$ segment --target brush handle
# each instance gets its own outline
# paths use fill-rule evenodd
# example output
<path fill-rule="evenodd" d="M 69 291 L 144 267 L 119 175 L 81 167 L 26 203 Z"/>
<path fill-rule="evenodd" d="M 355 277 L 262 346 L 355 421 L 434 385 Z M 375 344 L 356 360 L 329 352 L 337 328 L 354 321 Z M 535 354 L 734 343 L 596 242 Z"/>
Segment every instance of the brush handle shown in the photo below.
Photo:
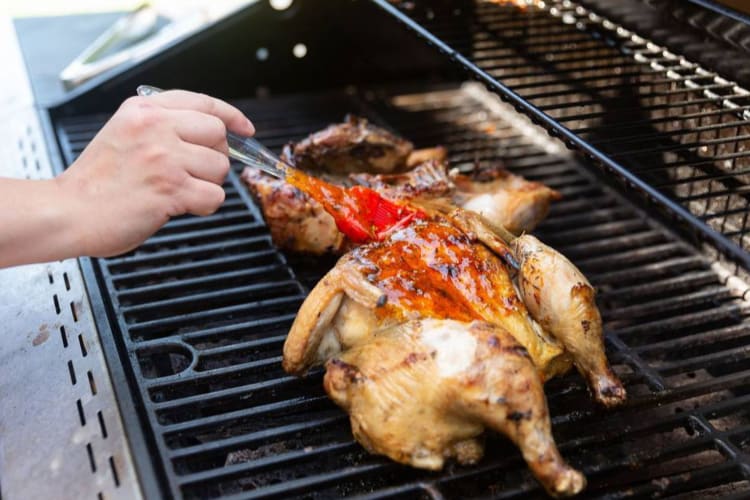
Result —
<path fill-rule="evenodd" d="M 227 141 L 229 148 L 229 157 L 247 165 L 257 168 L 266 173 L 277 178 L 282 179 L 286 177 L 285 166 L 278 157 L 262 145 L 256 139 L 241 136 L 231 132 L 227 132 Z"/>
<path fill-rule="evenodd" d="M 286 168 L 288 168 L 276 155 L 266 148 L 255 139 L 230 132 L 227 132 L 227 141 L 229 149 L 228 156 L 233 159 L 249 166 L 254 167 L 272 176 L 282 179 L 286 177 Z M 148 85 L 140 85 L 137 89 L 137 94 L 143 96 L 155 95 L 164 91 L 156 87 Z"/>

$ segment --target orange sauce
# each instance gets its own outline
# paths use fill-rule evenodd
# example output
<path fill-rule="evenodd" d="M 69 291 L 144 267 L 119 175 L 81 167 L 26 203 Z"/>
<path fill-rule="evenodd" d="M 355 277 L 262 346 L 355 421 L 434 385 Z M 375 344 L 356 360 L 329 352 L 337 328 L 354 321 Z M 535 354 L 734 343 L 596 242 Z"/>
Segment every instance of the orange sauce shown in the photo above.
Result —
<path fill-rule="evenodd" d="M 426 217 L 424 213 L 405 204 L 396 203 L 386 199 L 374 190 L 361 186 L 346 188 L 334 185 L 295 169 L 289 169 L 286 180 L 322 205 L 325 210 L 334 217 L 338 228 L 352 241 L 359 244 L 381 240 L 395 229 L 406 226 L 414 219 Z"/>
<path fill-rule="evenodd" d="M 353 252 L 353 257 L 362 264 L 366 278 L 380 288 L 387 297 L 386 303 L 376 311 L 380 318 L 413 314 L 418 317 L 448 318 L 461 321 L 483 320 L 495 322 L 498 313 L 510 313 L 518 310 L 520 303 L 503 263 L 483 245 L 478 244 L 448 222 L 436 221 L 418 221 L 395 232 L 386 241 L 357 248 Z"/>

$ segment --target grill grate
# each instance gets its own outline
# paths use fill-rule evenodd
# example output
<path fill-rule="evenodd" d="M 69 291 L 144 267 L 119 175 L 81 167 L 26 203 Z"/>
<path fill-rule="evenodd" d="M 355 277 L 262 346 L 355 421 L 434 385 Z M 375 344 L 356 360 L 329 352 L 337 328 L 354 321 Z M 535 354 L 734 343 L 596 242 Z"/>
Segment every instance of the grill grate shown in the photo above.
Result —
<path fill-rule="evenodd" d="M 748 90 L 607 20 L 579 4 L 566 0 L 526 3 L 522 9 L 510 2 L 477 0 L 467 9 L 439 10 L 432 3 L 402 2 L 402 8 L 410 17 L 401 19 L 427 38 L 436 38 L 438 46 L 448 53 L 457 52 L 453 57 L 482 81 L 558 135 L 616 174 L 627 187 L 635 186 L 640 194 L 647 194 L 698 229 L 701 236 L 750 270 L 747 206 L 750 193 L 750 101 Z M 397 16 L 401 14 L 385 0 L 373 0 Z M 617 5 L 623 12 L 633 5 Z"/>
<path fill-rule="evenodd" d="M 239 104 L 256 123 L 259 139 L 275 149 L 354 110 L 391 127 L 422 146 L 444 144 L 450 149 L 452 165 L 465 169 L 502 160 L 510 170 L 557 188 L 564 195 L 537 233 L 575 261 L 599 290 L 611 361 L 629 389 L 630 401 L 624 409 L 606 413 L 593 406 L 577 374 L 549 382 L 547 388 L 555 435 L 564 455 L 589 477 L 588 498 L 647 497 L 684 494 L 749 495 L 750 363 L 748 306 L 725 286 L 709 260 L 601 182 L 569 154 L 518 130 L 518 122 L 493 96 L 472 85 L 419 93 L 374 90 L 243 101 Z M 95 260 L 95 268 L 119 350 L 165 492 L 179 498 L 325 498 L 351 496 L 366 498 L 510 498 L 542 495 L 516 450 L 499 436 L 488 436 L 487 457 L 476 467 L 449 466 L 441 473 L 414 470 L 365 453 L 352 439 L 346 415 L 329 402 L 322 389 L 320 370 L 301 380 L 286 376 L 280 368 L 281 344 L 307 288 L 330 266 L 301 259 L 289 261 L 273 248 L 256 210 L 232 173 L 227 186 L 227 203 L 210 219 L 184 217 L 174 220 L 136 251 L 117 258 Z M 81 117 L 57 123 L 58 138 L 70 163 L 102 124 L 104 117 Z"/>

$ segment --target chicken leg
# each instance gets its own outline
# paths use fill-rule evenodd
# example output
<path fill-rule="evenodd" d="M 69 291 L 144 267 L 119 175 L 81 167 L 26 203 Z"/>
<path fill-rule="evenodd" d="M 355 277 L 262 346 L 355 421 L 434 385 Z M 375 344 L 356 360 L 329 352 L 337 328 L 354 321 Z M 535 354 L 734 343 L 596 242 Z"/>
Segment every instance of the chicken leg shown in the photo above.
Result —
<path fill-rule="evenodd" d="M 595 302 L 595 291 L 583 274 L 566 258 L 530 235 L 523 235 L 513 242 L 514 252 L 521 266 L 518 276 L 518 284 L 523 300 L 532 316 L 549 332 L 558 339 L 573 356 L 574 364 L 585 379 L 595 399 L 608 408 L 625 402 L 626 392 L 622 384 L 610 367 L 604 351 L 602 320 Z"/>
<path fill-rule="evenodd" d="M 426 469 L 441 469 L 446 458 L 455 457 L 460 463 L 474 463 L 482 457 L 483 446 L 479 438 L 486 427 L 503 433 L 518 446 L 532 471 L 548 492 L 556 496 L 566 496 L 578 493 L 585 485 L 585 478 L 562 460 L 551 434 L 549 416 L 542 385 L 535 367 L 525 349 L 502 327 L 483 322 L 466 322 L 428 319 L 403 323 L 376 334 L 369 342 L 361 344 L 328 361 L 323 385 L 330 397 L 349 413 L 355 438 L 370 452 L 386 455 L 395 461 Z"/>

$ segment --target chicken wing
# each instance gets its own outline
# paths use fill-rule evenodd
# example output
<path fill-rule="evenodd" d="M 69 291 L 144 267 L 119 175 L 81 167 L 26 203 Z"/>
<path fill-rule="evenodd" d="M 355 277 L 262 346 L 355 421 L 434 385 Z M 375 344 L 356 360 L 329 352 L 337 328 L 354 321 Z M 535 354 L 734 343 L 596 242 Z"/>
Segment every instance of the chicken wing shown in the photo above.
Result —
<path fill-rule="evenodd" d="M 503 433 L 519 447 L 528 465 L 547 491 L 558 497 L 577 494 L 586 485 L 583 475 L 566 464 L 558 452 L 551 434 L 549 416 L 541 382 L 525 349 L 503 328 L 483 322 L 470 323 L 447 320 L 422 320 L 403 323 L 380 333 L 372 340 L 327 361 L 324 387 L 332 399 L 349 413 L 354 436 L 370 452 L 386 455 L 397 462 L 428 469 L 441 469 L 446 458 L 454 457 L 462 464 L 476 463 L 483 456 L 483 445 L 479 438 L 486 427 Z"/>

